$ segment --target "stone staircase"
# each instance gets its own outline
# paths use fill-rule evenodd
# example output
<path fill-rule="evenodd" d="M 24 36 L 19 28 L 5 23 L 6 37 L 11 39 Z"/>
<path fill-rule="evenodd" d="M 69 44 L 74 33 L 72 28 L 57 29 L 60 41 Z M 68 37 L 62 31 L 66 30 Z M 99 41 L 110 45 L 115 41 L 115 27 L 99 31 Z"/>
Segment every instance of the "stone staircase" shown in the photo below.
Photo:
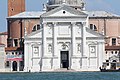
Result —
<path fill-rule="evenodd" d="M 75 70 L 65 68 L 62 68 L 54 70 L 56 72 L 75 72 Z"/>

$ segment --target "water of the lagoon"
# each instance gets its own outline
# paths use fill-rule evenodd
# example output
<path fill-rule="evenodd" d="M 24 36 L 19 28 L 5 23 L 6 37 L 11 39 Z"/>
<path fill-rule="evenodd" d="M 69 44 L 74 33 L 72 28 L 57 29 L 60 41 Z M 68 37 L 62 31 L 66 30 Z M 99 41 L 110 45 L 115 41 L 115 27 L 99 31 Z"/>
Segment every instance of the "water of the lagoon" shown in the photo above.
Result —
<path fill-rule="evenodd" d="M 120 80 L 120 72 L 116 73 L 118 72 L 67 72 L 69 73 L 62 72 L 59 72 L 55 73 L 0 73 L 0 80 Z"/>

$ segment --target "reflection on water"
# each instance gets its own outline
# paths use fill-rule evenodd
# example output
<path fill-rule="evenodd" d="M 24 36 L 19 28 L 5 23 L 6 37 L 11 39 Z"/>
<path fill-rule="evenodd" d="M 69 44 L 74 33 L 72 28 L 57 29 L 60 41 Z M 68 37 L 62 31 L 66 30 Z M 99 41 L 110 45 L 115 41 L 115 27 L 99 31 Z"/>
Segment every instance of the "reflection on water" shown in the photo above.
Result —
<path fill-rule="evenodd" d="M 0 80 L 120 80 L 120 73 L 118 72 L 119 73 L 115 72 L 67 72 L 69 73 L 61 72 L 53 73 L 49 73 L 45 72 L 47 73 L 0 73 Z"/>

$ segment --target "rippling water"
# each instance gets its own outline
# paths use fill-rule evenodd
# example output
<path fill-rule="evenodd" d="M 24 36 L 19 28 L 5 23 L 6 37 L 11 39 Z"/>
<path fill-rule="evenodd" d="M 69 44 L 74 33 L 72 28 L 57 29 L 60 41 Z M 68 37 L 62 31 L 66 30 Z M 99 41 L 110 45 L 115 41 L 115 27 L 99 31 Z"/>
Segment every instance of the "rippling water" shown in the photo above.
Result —
<path fill-rule="evenodd" d="M 118 72 L 67 72 L 69 73 L 65 72 L 50 73 L 45 72 L 47 73 L 0 73 L 0 80 L 120 80 L 120 72 L 116 73 Z"/>

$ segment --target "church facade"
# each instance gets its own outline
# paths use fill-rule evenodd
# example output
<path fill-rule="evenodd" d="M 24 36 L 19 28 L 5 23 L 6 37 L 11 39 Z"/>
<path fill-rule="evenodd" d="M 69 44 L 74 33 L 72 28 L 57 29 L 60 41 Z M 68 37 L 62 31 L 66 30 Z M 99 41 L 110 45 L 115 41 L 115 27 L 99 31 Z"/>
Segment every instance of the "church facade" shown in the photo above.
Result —
<path fill-rule="evenodd" d="M 33 32 L 25 37 L 24 46 L 25 53 L 24 54 L 24 59 L 25 63 L 24 67 L 24 71 L 28 72 L 51 71 L 55 71 L 63 68 L 78 71 L 98 71 L 100 66 L 102 66 L 102 62 L 105 60 L 104 57 L 104 53 L 105 48 L 104 41 L 104 36 L 90 29 L 88 25 L 89 25 L 89 20 L 88 22 L 89 17 L 87 13 L 81 10 L 78 10 L 66 4 L 63 4 L 58 7 L 40 15 L 40 26 L 41 26 L 40 30 Z"/>
<path fill-rule="evenodd" d="M 67 46 L 70 41 L 68 50 L 62 50 L 65 51 L 69 51 L 69 60 L 67 64 L 68 66 L 68 64 L 70 65 L 66 68 L 72 69 L 70 66 L 72 65 L 73 57 L 75 58 L 76 56 L 80 58 L 80 65 L 83 64 L 81 59 L 86 59 L 87 61 L 87 65 L 89 65 L 89 50 L 88 43 L 90 38 L 92 44 L 95 40 L 96 44 L 102 41 L 100 37 L 100 35 L 96 35 L 99 33 L 104 35 L 105 43 L 104 42 L 105 48 L 104 53 L 101 53 L 97 51 L 98 54 L 104 54 L 103 59 L 99 58 L 103 61 L 103 64 L 105 64 L 106 69 L 118 69 L 117 63 L 119 63 L 120 62 L 119 57 L 120 59 L 120 30 L 119 26 L 120 22 L 120 16 L 106 11 L 85 11 L 85 6 L 83 0 L 49 0 L 47 1 L 49 2 L 44 5 L 43 11 L 25 11 L 25 0 L 13 0 L 15 1 L 8 0 L 8 8 L 7 27 L 8 31 L 7 48 L 5 48 L 6 56 L 4 64 L 7 71 L 15 71 L 23 71 L 23 70 L 27 71 L 31 70 L 32 71 L 36 71 L 32 68 L 36 65 L 40 67 L 39 68 L 38 71 L 42 71 L 44 66 L 43 65 L 44 58 L 49 57 L 49 61 L 51 58 L 51 61 L 57 57 L 53 56 L 50 55 L 58 54 L 59 60 L 59 64 L 60 64 L 58 68 L 63 68 L 62 66 L 64 63 L 61 64 L 61 59 L 60 54 L 62 54 L 60 48 L 60 43 L 58 42 L 64 42 L 65 46 L 66 44 Z M 85 31 L 86 36 L 86 45 L 85 50 L 87 50 L 87 53 L 83 51 L 84 46 L 79 47 L 79 50 L 81 50 L 82 54 L 81 53 L 77 51 L 78 47 L 74 45 L 75 49 L 74 54 L 72 51 L 72 39 L 74 39 L 75 45 L 79 44 L 83 45 L 82 38 L 78 33 L 82 33 L 78 27 L 74 27 L 76 28 L 74 32 L 76 32 L 74 37 L 76 37 L 76 38 L 72 38 L 72 26 L 78 26 L 78 24 L 82 25 L 86 23 L 87 22 L 86 26 L 87 30 Z M 44 57 L 43 53 L 46 54 L 50 52 L 44 52 L 43 49 L 43 26 L 47 25 L 45 32 L 46 32 L 46 41 L 46 51 L 48 48 L 48 43 L 52 44 L 52 47 L 49 47 L 50 51 L 52 50 L 51 54 L 45 55 Z M 33 50 L 32 44 L 40 44 L 39 56 L 35 57 L 33 55 L 32 48 Z M 57 39 L 57 49 L 55 50 L 60 50 L 56 53 L 54 50 L 54 41 L 53 34 L 54 26 L 57 26 L 57 30 L 55 30 Z M 62 27 L 59 28 L 60 25 L 67 26 L 71 26 L 67 29 L 67 27 L 61 28 Z M 25 48 L 25 54 L 24 51 L 24 38 L 25 40 L 25 46 L 29 47 L 30 48 Z M 34 65 L 32 59 L 36 61 L 37 63 Z M 48 70 L 56 70 L 56 68 L 50 67 L 52 68 Z M 38 60 L 42 64 L 38 63 L 36 60 Z M 83 70 L 81 67 L 77 70 Z M 68 6 L 66 7 L 68 8 L 63 7 L 62 5 Z M 62 7 L 62 9 L 58 9 L 58 7 Z M 85 58 L 85 53 L 88 57 Z M 83 57 L 78 56 L 83 54 Z M 11 4 L 18 4 L 13 6 Z M 89 35 L 86 33 L 90 31 Z M 43 16 L 42 14 L 46 14 L 46 17 L 45 15 Z M 97 48 L 102 48 L 98 46 L 97 46 Z M 25 69 L 24 66 L 24 61 L 25 63 Z M 85 14 L 83 18 L 83 13 Z M 90 21 L 87 21 L 87 17 L 88 19 Z M 53 27 L 48 27 L 51 25 Z M 53 64 L 50 63 L 52 67 Z M 59 40 L 63 40 L 64 41 L 59 41 Z M 69 40 L 69 41 L 65 41 L 65 40 Z M 79 55 L 76 53 L 80 53 Z M 98 58 L 101 56 L 97 56 Z M 87 67 L 85 70 L 87 71 Z M 81 30 L 83 30 L 82 27 Z M 85 17 L 86 14 L 86 19 Z M 90 35 L 93 34 L 92 36 Z M 50 41 L 52 42 L 47 42 Z M 109 66 L 108 64 L 109 61 Z"/>

